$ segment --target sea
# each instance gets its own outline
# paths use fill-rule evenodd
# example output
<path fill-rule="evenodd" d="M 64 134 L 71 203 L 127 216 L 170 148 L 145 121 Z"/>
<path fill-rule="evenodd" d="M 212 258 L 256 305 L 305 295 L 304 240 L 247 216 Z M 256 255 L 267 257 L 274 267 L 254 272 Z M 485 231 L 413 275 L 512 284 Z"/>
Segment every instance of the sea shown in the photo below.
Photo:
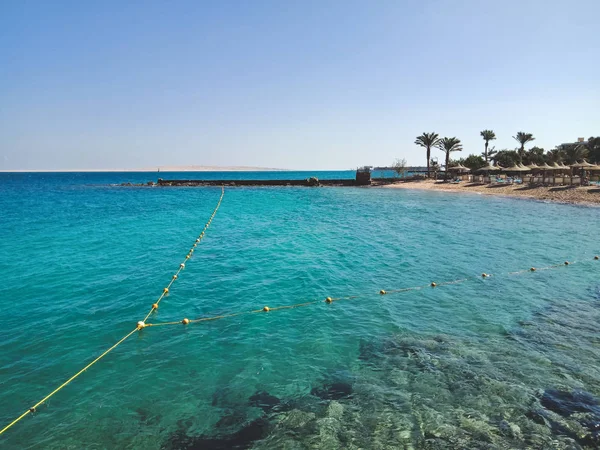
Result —
<path fill-rule="evenodd" d="M 600 253 L 599 208 L 509 198 L 400 189 L 316 187 L 225 187 L 222 204 L 190 260 L 184 259 L 219 201 L 221 187 L 120 186 L 166 178 L 240 179 L 353 178 L 354 172 L 191 173 L 0 173 L 0 429 L 5 427 L 137 326 L 185 260 L 185 267 L 147 323 L 174 323 L 141 329 L 0 436 L 1 449 L 216 449 L 225 448 L 286 449 L 597 448 L 600 444 L 600 261 L 593 258 Z M 213 320 L 179 324 L 184 318 Z"/>

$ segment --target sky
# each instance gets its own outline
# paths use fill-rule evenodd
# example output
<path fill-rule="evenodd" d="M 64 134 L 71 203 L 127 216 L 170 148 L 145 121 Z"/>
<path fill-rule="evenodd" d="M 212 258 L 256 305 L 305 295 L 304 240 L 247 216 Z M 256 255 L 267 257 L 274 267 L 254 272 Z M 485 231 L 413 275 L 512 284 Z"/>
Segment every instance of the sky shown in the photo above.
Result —
<path fill-rule="evenodd" d="M 0 5 L 0 169 L 128 169 L 173 165 L 257 166 L 287 169 L 350 169 L 364 165 L 390 165 L 398 158 L 405 158 L 410 165 L 425 165 L 425 150 L 414 145 L 415 137 L 426 131 L 460 139 L 465 147 L 460 157 L 483 152 L 481 129 L 493 129 L 496 134 L 495 149 L 515 149 L 517 131 L 533 133 L 536 145 L 548 149 L 565 142 L 600 134 L 600 0 L 452 0 L 380 0 L 226 1 L 49 1 L 1 0 Z M 443 152 L 434 149 L 433 154 L 443 161 Z"/>

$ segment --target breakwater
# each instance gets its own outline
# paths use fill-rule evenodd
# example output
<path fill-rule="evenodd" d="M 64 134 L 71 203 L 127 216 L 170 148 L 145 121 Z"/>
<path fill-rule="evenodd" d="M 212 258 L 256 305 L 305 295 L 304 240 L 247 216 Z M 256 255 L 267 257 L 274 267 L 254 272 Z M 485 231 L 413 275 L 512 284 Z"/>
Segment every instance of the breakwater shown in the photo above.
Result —
<path fill-rule="evenodd" d="M 360 185 L 356 180 L 350 179 L 335 179 L 319 180 L 310 178 L 303 180 L 205 180 L 183 179 L 165 180 L 167 179 L 158 179 L 157 185 L 162 186 L 317 186 L 321 185 L 328 186 L 355 186 Z"/>

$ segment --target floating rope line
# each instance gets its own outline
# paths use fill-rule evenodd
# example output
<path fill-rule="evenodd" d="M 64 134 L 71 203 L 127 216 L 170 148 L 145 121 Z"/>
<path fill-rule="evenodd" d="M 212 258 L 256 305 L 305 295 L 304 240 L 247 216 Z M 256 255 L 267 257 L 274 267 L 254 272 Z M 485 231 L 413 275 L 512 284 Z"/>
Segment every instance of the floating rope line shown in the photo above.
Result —
<path fill-rule="evenodd" d="M 53 396 L 94 365 L 126 340 L 137 331 L 146 327 L 145 322 L 158 307 L 159 304 L 168 293 L 175 280 L 177 280 L 180 273 L 185 267 L 185 262 L 190 259 L 195 249 L 205 236 L 205 234 L 218 210 L 221 204 L 224 194 L 224 189 L 222 186 L 221 194 L 216 206 L 213 211 L 208 221 L 205 225 L 202 231 L 187 254 L 184 260 L 180 265 L 179 268 L 173 276 L 170 281 L 156 301 L 152 306 L 150 310 L 143 320 L 138 322 L 136 327 L 129 332 L 113 345 L 75 374 L 68 379 L 49 394 L 26 411 L 6 426 L 0 432 L 1 435 L 29 414 L 36 412 L 37 408 L 48 400 Z"/>
<path fill-rule="evenodd" d="M 193 323 L 198 323 L 219 320 L 244 315 L 304 307 L 313 305 L 324 302 L 330 304 L 337 301 L 348 300 L 369 296 L 375 294 L 373 292 L 363 295 L 355 295 L 336 297 L 327 297 L 323 300 L 315 300 L 296 304 L 273 307 L 265 306 L 261 309 L 250 310 L 193 319 L 185 318 L 179 321 L 160 322 L 144 324 L 147 327 L 152 327 L 172 325 L 187 325 Z M 541 271 L 552 270 L 579 263 L 578 261 L 566 261 L 563 263 L 538 268 L 532 267 L 527 269 L 495 275 L 490 273 L 483 273 L 479 276 L 473 276 L 450 281 L 438 282 L 432 282 L 426 285 L 387 290 L 380 290 L 379 295 L 388 295 L 420 290 L 430 288 L 436 288 L 446 286 L 459 284 L 470 281 L 505 275 L 512 276 Z M 594 256 L 593 260 L 599 260 L 600 257 Z"/>

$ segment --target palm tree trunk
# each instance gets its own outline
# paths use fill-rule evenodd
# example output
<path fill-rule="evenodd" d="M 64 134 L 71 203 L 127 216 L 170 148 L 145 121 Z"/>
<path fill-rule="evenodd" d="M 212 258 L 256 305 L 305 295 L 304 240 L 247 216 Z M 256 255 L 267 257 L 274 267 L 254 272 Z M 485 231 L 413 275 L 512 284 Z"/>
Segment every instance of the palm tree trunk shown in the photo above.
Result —
<path fill-rule="evenodd" d="M 430 146 L 427 146 L 427 178 L 430 178 Z"/>
<path fill-rule="evenodd" d="M 488 162 L 488 141 L 485 141 L 485 150 L 484 154 L 486 165 Z"/>
<path fill-rule="evenodd" d="M 446 151 L 445 168 L 444 182 L 445 181 L 447 181 L 448 173 L 449 160 L 449 156 L 450 152 L 448 151 Z"/>
<path fill-rule="evenodd" d="M 520 150 L 519 154 L 520 160 L 521 165 L 523 162 L 524 148 L 524 144 L 522 144 Z"/>

